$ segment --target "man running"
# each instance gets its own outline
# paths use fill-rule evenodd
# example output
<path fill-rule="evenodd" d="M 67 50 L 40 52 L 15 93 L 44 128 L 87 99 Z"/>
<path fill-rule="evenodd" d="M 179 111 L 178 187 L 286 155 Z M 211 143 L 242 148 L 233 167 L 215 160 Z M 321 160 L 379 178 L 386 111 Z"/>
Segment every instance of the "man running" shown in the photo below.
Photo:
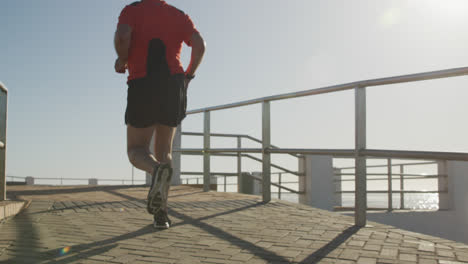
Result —
<path fill-rule="evenodd" d="M 154 215 L 154 227 L 159 228 L 169 228 L 171 223 L 167 213 L 167 198 L 172 175 L 172 145 L 176 128 L 186 116 L 187 88 L 202 60 L 205 49 L 205 42 L 188 15 L 172 6 L 161 0 L 144 0 L 125 6 L 120 15 L 114 40 L 114 44 L 118 57 L 115 63 L 115 71 L 124 74 L 128 68 L 128 87 L 127 106 L 125 116 L 125 122 L 127 126 L 127 151 L 130 162 L 136 167 L 152 175 L 152 182 L 147 199 L 147 209 L 149 213 Z M 180 56 L 183 42 L 192 47 L 190 64 L 185 72 L 180 61 Z M 155 136 L 154 145 L 154 157 L 150 152 L 149 147 L 153 135 Z"/>

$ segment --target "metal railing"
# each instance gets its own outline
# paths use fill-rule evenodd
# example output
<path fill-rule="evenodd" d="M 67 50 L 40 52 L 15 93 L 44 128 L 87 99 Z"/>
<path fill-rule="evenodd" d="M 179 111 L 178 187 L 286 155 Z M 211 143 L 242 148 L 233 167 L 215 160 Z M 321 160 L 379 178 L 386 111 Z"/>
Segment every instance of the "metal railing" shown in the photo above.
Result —
<path fill-rule="evenodd" d="M 468 153 L 406 151 L 382 150 L 367 149 L 366 122 L 366 89 L 369 87 L 420 81 L 468 75 L 468 67 L 459 68 L 377 79 L 360 81 L 298 92 L 284 94 L 260 98 L 228 104 L 187 111 L 187 115 L 204 113 L 204 140 L 203 149 L 194 151 L 203 153 L 204 190 L 209 191 L 210 175 L 210 153 L 262 153 L 263 201 L 268 203 L 271 199 L 271 154 L 276 153 L 299 154 L 313 154 L 354 157 L 356 170 L 355 191 L 355 225 L 365 227 L 367 218 L 366 160 L 367 156 L 391 158 L 458 160 L 468 161 Z M 337 92 L 346 90 L 354 90 L 355 96 L 355 148 L 351 150 L 297 149 L 273 149 L 271 145 L 270 104 L 273 101 Z M 210 112 L 215 111 L 262 103 L 262 149 L 247 149 L 240 146 L 236 149 L 211 149 L 210 144 L 211 123 Z"/>
<path fill-rule="evenodd" d="M 367 191 L 367 193 L 382 194 L 388 194 L 388 203 L 386 208 L 380 208 L 382 209 L 386 209 L 390 211 L 395 209 L 393 205 L 393 194 L 398 193 L 400 194 L 400 202 L 399 209 L 407 209 L 405 206 L 405 194 L 415 194 L 448 193 L 448 190 L 436 191 L 410 190 L 405 190 L 405 180 L 416 180 L 439 179 L 448 177 L 448 174 L 433 174 L 433 175 L 422 173 L 405 173 L 405 168 L 409 166 L 434 165 L 439 163 L 436 161 L 405 163 L 393 163 L 389 157 L 386 165 L 371 165 L 367 166 L 367 169 L 372 168 L 384 168 L 388 171 L 385 173 L 367 173 L 367 176 L 375 176 L 373 177 L 367 177 L 367 181 L 387 181 L 387 190 L 379 190 Z M 344 182 L 355 182 L 355 173 L 344 173 L 341 171 L 351 170 L 355 170 L 355 167 L 342 167 L 340 168 L 335 168 L 335 177 L 339 177 L 339 179 L 333 181 L 337 184 L 340 184 Z M 399 190 L 393 190 L 393 180 L 396 180 L 400 183 Z M 355 193 L 355 191 L 336 191 L 335 194 L 351 193 Z M 393 170 L 394 166 L 398 168 L 399 173 L 395 173 Z M 343 179 L 342 176 L 349 178 L 350 179 Z"/>
<path fill-rule="evenodd" d="M 85 178 L 75 178 L 59 177 L 61 178 L 53 177 L 45 177 L 41 178 L 35 177 L 30 177 L 33 178 L 35 182 L 34 183 L 36 186 L 36 180 L 39 181 L 56 181 L 61 183 L 56 185 L 64 185 L 64 182 L 81 182 L 79 181 L 86 182 L 87 182 L 91 179 Z M 146 182 L 146 180 L 124 179 L 111 179 L 97 178 L 98 182 L 112 182 L 121 183 L 121 185 L 135 185 L 135 182 Z M 29 177 L 19 176 L 6 176 L 7 180 L 9 178 L 11 183 L 12 182 L 22 182 L 26 183 L 26 179 Z M 16 181 L 15 179 L 20 179 L 20 181 Z M 131 184 L 126 184 L 126 183 L 130 183 Z"/>
<path fill-rule="evenodd" d="M 260 159 L 254 156 L 246 154 L 241 154 L 241 151 L 237 151 L 237 149 L 229 149 L 228 153 L 229 152 L 238 152 L 234 154 L 215 152 L 211 152 L 213 156 L 220 156 L 237 157 L 238 166 L 237 170 L 237 174 L 239 177 L 242 172 L 242 159 L 243 157 L 262 163 L 262 159 Z M 242 145 L 242 139 L 248 139 L 253 141 L 257 143 L 261 143 L 261 140 L 258 139 L 249 135 L 235 134 L 210 133 L 209 136 L 212 137 L 221 137 L 236 138 L 238 147 L 239 149 Z M 175 152 L 179 152 L 185 155 L 204 155 L 204 149 L 184 149 L 182 150 L 175 150 Z M 278 169 L 286 173 L 289 173 L 298 176 L 303 176 L 303 174 L 295 171 L 290 170 L 276 164 L 271 163 L 271 167 Z M 204 136 L 204 133 L 192 132 L 182 132 L 181 135 L 190 136 Z M 289 154 L 296 158 L 303 158 L 303 155 L 293 154 Z M 256 150 L 260 153 L 260 149 L 250 149 L 254 154 Z M 279 147 L 272 145 L 270 146 L 274 149 L 280 149 Z M 218 149 L 222 152 L 227 149 Z M 248 150 L 244 152 L 249 152 Z"/>
<path fill-rule="evenodd" d="M 8 91 L 6 87 L 0 82 L 0 201 L 6 200 L 6 151 L 7 143 L 6 139 L 7 125 L 7 103 Z"/>
<path fill-rule="evenodd" d="M 278 175 L 278 182 L 276 183 L 272 182 L 272 186 L 278 187 L 278 199 L 281 199 L 282 190 L 286 190 L 288 194 L 289 193 L 300 194 L 303 192 L 297 191 L 282 185 L 283 184 L 297 184 L 300 182 L 286 182 L 282 181 L 282 175 L 286 173 L 277 172 L 273 172 L 272 175 Z M 236 173 L 211 173 L 211 176 L 223 177 L 223 191 L 227 193 L 227 185 L 233 185 L 238 186 L 238 183 L 227 183 L 227 178 L 231 177 L 235 177 L 238 179 L 237 175 L 233 175 Z M 193 177 L 189 178 L 185 178 L 181 180 L 183 185 L 185 179 L 185 184 L 196 184 L 198 185 L 203 182 L 203 177 Z M 203 172 L 182 172 L 181 175 L 203 175 Z M 247 175 L 257 181 L 262 181 L 262 179 L 251 174 L 247 172 Z"/>

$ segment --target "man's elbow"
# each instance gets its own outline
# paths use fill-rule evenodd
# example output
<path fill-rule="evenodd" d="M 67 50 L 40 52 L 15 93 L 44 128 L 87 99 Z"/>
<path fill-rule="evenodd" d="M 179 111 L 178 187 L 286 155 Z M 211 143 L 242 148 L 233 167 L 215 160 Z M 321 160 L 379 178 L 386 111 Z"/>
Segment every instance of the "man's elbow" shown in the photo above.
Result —
<path fill-rule="evenodd" d="M 203 41 L 198 45 L 197 44 L 196 50 L 198 53 L 203 54 L 205 53 L 206 47 L 206 43 L 207 42 Z"/>
<path fill-rule="evenodd" d="M 130 26 L 129 25 L 121 24 L 123 25 L 119 25 L 115 33 L 115 36 L 118 41 L 118 42 L 123 43 L 129 42 L 131 39 L 132 34 L 132 30 Z"/>
<path fill-rule="evenodd" d="M 195 52 L 202 54 L 205 52 L 206 48 L 206 43 L 202 37 L 199 33 L 195 33 L 192 38 L 192 48 L 193 48 Z"/>

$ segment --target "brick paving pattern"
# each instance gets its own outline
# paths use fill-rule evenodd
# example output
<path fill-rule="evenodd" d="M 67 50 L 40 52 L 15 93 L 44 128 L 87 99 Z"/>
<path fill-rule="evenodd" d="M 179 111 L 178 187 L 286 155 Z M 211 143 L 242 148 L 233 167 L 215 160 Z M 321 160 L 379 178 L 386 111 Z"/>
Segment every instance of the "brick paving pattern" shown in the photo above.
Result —
<path fill-rule="evenodd" d="M 0 224 L 0 263 L 253 263 L 371 263 L 423 263 L 446 264 L 468 263 L 468 246 L 464 244 L 411 232 L 372 222 L 365 228 L 353 227 L 354 218 L 310 207 L 276 200 L 264 205 L 258 196 L 212 192 L 204 193 L 200 189 L 184 186 L 176 186 L 171 189 L 169 204 L 173 227 L 167 230 L 155 230 L 152 226 L 152 216 L 146 213 L 145 199 L 147 187 L 114 187 L 110 186 L 84 187 L 15 186 L 9 189 L 10 198 L 33 200 L 24 211 Z"/>

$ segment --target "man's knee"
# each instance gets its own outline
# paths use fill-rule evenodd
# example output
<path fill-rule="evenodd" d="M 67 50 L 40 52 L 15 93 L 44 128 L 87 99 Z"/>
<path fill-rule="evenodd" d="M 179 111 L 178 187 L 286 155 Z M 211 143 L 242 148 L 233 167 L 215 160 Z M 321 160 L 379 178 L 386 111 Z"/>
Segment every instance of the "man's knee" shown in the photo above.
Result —
<path fill-rule="evenodd" d="M 127 149 L 127 153 L 130 163 L 134 165 L 138 163 L 139 159 L 148 153 L 149 151 L 142 147 L 135 147 Z"/>
<path fill-rule="evenodd" d="M 158 161 L 160 161 L 162 163 L 167 163 L 171 165 L 172 165 L 172 154 L 169 152 L 162 152 L 158 153 L 157 157 L 156 157 Z"/>

